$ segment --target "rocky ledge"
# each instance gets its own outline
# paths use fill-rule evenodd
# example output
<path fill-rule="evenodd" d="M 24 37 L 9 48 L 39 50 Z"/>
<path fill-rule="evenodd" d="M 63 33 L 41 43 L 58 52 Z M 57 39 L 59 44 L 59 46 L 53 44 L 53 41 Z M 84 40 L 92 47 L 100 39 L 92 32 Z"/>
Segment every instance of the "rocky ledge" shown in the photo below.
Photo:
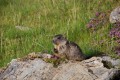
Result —
<path fill-rule="evenodd" d="M 120 60 L 118 59 L 112 59 L 111 57 L 107 56 L 103 56 L 101 57 L 92 57 L 92 58 L 79 62 L 81 61 L 69 61 L 66 63 L 64 63 L 64 62 L 58 65 L 58 67 L 54 67 L 52 63 L 48 63 L 43 60 L 44 59 L 38 58 L 34 58 L 33 60 L 29 59 L 23 61 L 18 59 L 13 59 L 9 64 L 7 68 L 3 70 L 1 70 L 0 75 L 0 80 L 120 80 L 120 69 L 119 71 Z"/>

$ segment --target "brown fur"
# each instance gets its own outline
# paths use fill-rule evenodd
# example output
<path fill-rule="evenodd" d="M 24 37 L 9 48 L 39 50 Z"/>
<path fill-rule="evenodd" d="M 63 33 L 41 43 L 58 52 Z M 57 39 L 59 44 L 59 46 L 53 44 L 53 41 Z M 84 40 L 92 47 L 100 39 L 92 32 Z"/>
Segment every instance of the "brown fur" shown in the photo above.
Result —
<path fill-rule="evenodd" d="M 54 52 L 60 54 L 65 55 L 67 59 L 72 60 L 79 60 L 80 61 L 85 59 L 85 56 L 80 48 L 76 43 L 69 41 L 64 37 L 62 37 L 64 36 L 60 34 L 55 36 L 54 36 L 53 40 L 54 48 Z"/>

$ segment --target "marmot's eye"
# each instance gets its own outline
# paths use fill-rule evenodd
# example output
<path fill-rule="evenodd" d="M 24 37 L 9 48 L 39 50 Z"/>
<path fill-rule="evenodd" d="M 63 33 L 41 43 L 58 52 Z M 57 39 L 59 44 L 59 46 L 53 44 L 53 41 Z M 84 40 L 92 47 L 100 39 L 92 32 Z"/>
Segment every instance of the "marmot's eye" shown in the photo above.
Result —
<path fill-rule="evenodd" d="M 61 37 L 58 37 L 58 39 L 61 39 Z"/>

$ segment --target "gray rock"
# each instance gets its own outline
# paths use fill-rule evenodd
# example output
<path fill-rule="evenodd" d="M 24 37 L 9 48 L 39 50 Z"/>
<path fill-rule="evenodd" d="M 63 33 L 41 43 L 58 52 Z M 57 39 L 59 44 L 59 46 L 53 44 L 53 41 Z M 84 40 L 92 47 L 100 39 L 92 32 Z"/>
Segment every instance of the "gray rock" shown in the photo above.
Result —
<path fill-rule="evenodd" d="M 113 23 L 120 22 L 120 6 L 116 8 L 111 12 L 110 17 L 109 19 L 111 23 Z"/>
<path fill-rule="evenodd" d="M 37 58 L 33 60 L 24 61 L 26 62 L 20 61 L 15 60 L 17 59 L 12 60 L 9 66 L 4 72 L 4 73 L 0 75 L 0 80 L 51 80 L 55 74 L 55 71 L 52 65 L 53 64 L 49 64 L 40 59 L 37 59 Z"/>
<path fill-rule="evenodd" d="M 110 56 L 103 56 L 101 57 L 103 62 L 105 62 L 109 64 L 108 66 L 110 66 L 116 68 L 120 68 L 120 59 L 111 58 Z"/>
<path fill-rule="evenodd" d="M 80 62 L 76 61 L 69 61 L 68 63 L 64 63 L 60 64 L 57 68 L 53 67 L 54 66 L 50 63 L 47 63 L 43 61 L 43 60 L 39 58 L 35 58 L 34 60 L 20 61 L 16 59 L 13 59 L 10 63 L 6 70 L 0 74 L 0 80 L 119 80 L 120 78 L 120 70 L 118 69 L 112 68 L 108 69 L 106 66 L 105 68 L 103 62 L 102 64 L 103 58 L 101 57 L 93 57 L 91 58 Z"/>

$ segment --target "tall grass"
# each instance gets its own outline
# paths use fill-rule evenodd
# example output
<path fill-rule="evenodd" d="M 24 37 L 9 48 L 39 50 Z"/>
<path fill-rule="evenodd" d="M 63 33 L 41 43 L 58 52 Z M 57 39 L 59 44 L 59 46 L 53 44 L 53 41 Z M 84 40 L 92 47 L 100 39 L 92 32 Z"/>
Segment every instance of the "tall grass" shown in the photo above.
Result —
<path fill-rule="evenodd" d="M 112 48 L 115 44 L 110 38 L 109 40 L 108 32 L 111 26 L 108 21 L 107 25 L 102 26 L 102 28 L 95 32 L 89 32 L 86 27 L 86 25 L 88 22 L 90 18 L 92 18 L 97 11 L 103 12 L 107 10 L 111 10 L 118 6 L 119 6 L 120 2 L 119 0 L 99 0 L 101 1 L 95 0 L 0 0 L 0 47 L 0 67 L 5 66 L 11 59 L 21 57 L 31 52 L 36 52 L 47 51 L 52 54 L 52 47 L 53 49 L 52 42 L 51 43 L 52 37 L 56 34 L 63 34 L 70 40 L 75 42 L 79 44 L 85 54 L 89 55 L 90 54 L 97 53 L 96 51 L 104 52 L 105 53 L 112 54 L 113 56 Z M 28 27 L 31 29 L 26 31 L 22 30 L 16 29 L 15 26 L 19 26 Z M 103 44 L 100 43 L 101 39 L 103 42 Z"/>

